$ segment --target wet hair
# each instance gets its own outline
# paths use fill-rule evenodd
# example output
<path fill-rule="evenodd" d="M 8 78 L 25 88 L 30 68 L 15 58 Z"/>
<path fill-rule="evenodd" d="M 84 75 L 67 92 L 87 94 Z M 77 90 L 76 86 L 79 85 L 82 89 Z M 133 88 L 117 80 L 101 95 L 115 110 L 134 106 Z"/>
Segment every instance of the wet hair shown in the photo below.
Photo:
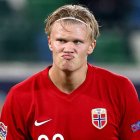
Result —
<path fill-rule="evenodd" d="M 89 28 L 91 32 L 91 38 L 92 40 L 96 39 L 99 35 L 99 27 L 98 23 L 93 14 L 87 7 L 80 5 L 65 5 L 57 9 L 52 13 L 51 13 L 45 21 L 46 25 L 45 27 L 45 31 L 47 34 L 49 36 L 51 32 L 52 26 L 55 22 L 62 19 L 63 21 L 67 20 L 68 21 L 72 21 L 72 23 L 77 22 L 82 23 L 82 22 L 89 27 Z"/>

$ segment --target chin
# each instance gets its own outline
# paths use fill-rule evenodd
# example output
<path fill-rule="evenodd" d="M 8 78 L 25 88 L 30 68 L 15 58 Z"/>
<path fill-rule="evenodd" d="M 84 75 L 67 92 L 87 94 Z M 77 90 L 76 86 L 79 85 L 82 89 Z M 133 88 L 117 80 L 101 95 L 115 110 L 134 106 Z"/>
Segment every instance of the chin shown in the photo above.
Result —
<path fill-rule="evenodd" d="M 64 65 L 61 67 L 61 69 L 62 71 L 67 72 L 73 72 L 77 70 L 78 69 L 80 68 L 72 65 L 66 65 L 68 66 Z"/>
<path fill-rule="evenodd" d="M 76 63 L 63 63 L 59 64 L 59 67 L 62 71 L 67 72 L 73 72 L 79 69 L 80 67 L 80 65 Z"/>
<path fill-rule="evenodd" d="M 65 67 L 64 69 L 64 66 L 61 70 L 65 72 L 71 72 L 75 70 L 71 68 L 67 68 Z"/>
<path fill-rule="evenodd" d="M 71 72 L 75 70 L 76 69 L 72 66 L 68 65 L 62 65 L 61 68 L 61 70 L 67 72 Z"/>

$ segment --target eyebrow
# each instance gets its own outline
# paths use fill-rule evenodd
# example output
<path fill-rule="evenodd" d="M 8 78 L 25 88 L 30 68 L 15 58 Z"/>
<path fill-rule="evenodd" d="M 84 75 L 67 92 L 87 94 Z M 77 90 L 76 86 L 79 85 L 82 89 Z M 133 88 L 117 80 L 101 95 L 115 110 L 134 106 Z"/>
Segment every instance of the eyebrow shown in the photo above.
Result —
<path fill-rule="evenodd" d="M 65 38 L 61 37 L 57 37 L 56 40 L 60 41 L 61 40 L 68 41 L 70 39 L 67 39 L 64 37 Z M 75 41 L 84 42 L 84 40 L 77 38 L 75 39 L 73 39 L 70 41 L 77 42 Z"/>

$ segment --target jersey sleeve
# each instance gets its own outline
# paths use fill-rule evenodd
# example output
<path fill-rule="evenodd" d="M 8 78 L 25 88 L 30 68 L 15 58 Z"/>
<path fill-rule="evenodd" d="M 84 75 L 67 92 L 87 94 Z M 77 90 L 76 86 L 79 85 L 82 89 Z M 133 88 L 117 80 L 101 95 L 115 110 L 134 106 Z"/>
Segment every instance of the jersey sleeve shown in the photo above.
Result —
<path fill-rule="evenodd" d="M 21 115 L 23 115 L 22 110 L 22 108 L 19 103 L 20 101 L 16 98 L 16 94 L 12 89 L 8 94 L 6 98 L 6 100 L 3 107 L 0 120 L 0 140 L 2 139 L 3 140 L 24 140 L 27 139 L 26 140 L 29 138 L 26 138 L 26 128 L 23 116 Z"/>
<path fill-rule="evenodd" d="M 133 84 L 132 83 L 132 82 L 127 79 L 124 83 L 123 86 L 122 91 L 124 92 L 122 93 L 125 97 L 124 98 L 124 108 L 122 116 L 123 116 L 121 121 L 120 128 L 120 139 L 123 140 L 140 140 L 140 103 L 138 97 L 138 95 L 135 89 Z"/>

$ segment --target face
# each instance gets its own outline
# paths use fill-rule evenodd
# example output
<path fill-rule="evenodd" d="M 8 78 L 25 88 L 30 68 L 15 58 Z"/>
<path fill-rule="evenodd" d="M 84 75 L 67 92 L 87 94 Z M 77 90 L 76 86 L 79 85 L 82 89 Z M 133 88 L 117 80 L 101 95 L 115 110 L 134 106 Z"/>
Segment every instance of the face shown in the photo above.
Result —
<path fill-rule="evenodd" d="M 87 65 L 87 56 L 92 53 L 96 43 L 96 41 L 91 41 L 89 35 L 90 37 L 90 35 L 85 24 L 79 23 L 63 24 L 59 22 L 55 22 L 52 27 L 51 33 L 49 37 L 48 38 L 49 47 L 52 52 L 53 58 L 53 67 L 63 71 L 70 71 L 72 72 L 81 68 L 82 68 Z"/>

